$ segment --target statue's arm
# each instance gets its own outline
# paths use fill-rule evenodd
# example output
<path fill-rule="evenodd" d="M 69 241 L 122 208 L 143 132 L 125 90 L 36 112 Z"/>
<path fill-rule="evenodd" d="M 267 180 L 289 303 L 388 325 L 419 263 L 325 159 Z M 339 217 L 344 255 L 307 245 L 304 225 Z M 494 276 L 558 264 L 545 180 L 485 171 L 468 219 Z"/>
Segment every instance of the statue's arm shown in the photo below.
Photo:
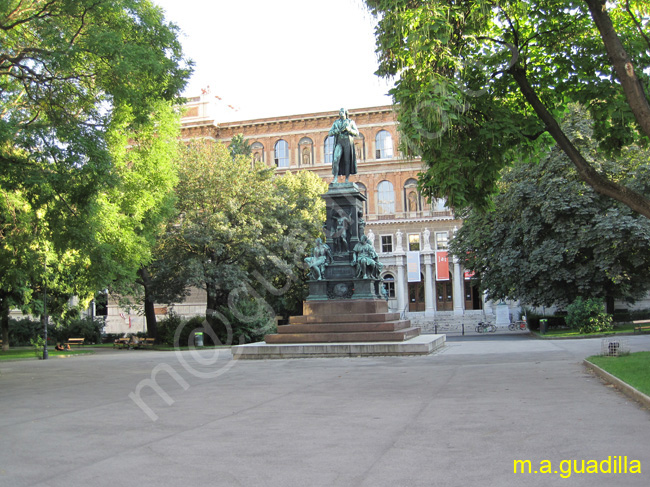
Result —
<path fill-rule="evenodd" d="M 354 121 L 350 120 L 350 122 L 347 130 L 349 134 L 355 136 L 359 136 L 359 132 L 356 125 Z"/>

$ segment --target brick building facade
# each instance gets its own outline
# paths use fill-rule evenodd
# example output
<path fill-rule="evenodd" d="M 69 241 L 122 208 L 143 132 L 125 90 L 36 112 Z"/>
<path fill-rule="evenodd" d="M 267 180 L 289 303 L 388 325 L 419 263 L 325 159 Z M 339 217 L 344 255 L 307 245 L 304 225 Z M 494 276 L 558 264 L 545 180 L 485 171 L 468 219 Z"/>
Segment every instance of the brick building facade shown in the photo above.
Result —
<path fill-rule="evenodd" d="M 457 262 L 446 259 L 447 243 L 461 223 L 441 199 L 429 204 L 417 191 L 417 180 L 422 164 L 419 158 L 406 157 L 399 152 L 397 125 L 393 106 L 349 109 L 349 116 L 355 122 L 360 134 L 355 140 L 357 159 L 357 174 L 349 177 L 367 197 L 365 212 L 366 230 L 384 266 L 382 275 L 389 292 L 389 305 L 392 310 L 403 312 L 421 325 L 434 322 L 448 321 L 454 316 L 476 314 L 478 320 L 486 311 L 485 303 Z M 330 112 L 313 113 L 222 123 L 215 122 L 211 115 L 208 95 L 189 100 L 183 121 L 182 139 L 207 138 L 228 144 L 235 135 L 242 134 L 252 149 L 254 157 L 275 168 L 279 175 L 287 171 L 310 170 L 328 182 L 332 181 L 332 160 L 333 145 L 327 134 L 338 116 L 338 108 Z M 493 314 L 488 302 L 487 314 Z"/>

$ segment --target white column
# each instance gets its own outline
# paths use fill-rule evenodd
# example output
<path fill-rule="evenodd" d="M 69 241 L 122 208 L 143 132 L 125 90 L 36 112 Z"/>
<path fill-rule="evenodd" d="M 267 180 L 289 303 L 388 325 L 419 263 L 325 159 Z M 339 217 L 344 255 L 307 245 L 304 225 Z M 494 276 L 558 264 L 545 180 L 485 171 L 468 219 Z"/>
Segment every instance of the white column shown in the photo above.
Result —
<path fill-rule="evenodd" d="M 433 273 L 433 254 L 423 254 L 425 269 L 425 316 L 431 316 L 435 315 L 435 303 Z"/>
<path fill-rule="evenodd" d="M 406 264 L 405 259 L 405 254 L 397 255 L 396 256 L 395 260 L 397 268 L 396 287 L 398 310 L 401 314 L 405 310 L 407 303 L 408 292 L 405 268 Z"/>
<path fill-rule="evenodd" d="M 464 283 L 462 277 L 459 260 L 454 256 L 453 259 L 453 307 L 455 315 L 462 315 L 464 311 L 463 300 L 464 302 Z"/>

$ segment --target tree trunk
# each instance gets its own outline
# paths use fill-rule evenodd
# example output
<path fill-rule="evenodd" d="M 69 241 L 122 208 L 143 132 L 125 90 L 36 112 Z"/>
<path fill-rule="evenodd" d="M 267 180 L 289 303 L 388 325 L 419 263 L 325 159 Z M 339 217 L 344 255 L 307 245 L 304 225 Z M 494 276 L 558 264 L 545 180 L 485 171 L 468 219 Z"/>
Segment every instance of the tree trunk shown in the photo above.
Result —
<path fill-rule="evenodd" d="M 158 338 L 157 325 L 157 321 L 155 313 L 154 300 L 151 294 L 150 288 L 151 284 L 151 278 L 149 272 L 145 267 L 141 267 L 138 271 L 144 290 L 144 308 L 147 327 L 147 337 L 156 339 Z"/>
<path fill-rule="evenodd" d="M 206 286 L 207 297 L 206 320 L 214 332 L 221 342 L 223 344 L 229 343 L 232 338 L 231 333 L 229 337 L 228 329 L 229 323 L 226 323 L 216 315 L 214 314 L 224 302 L 222 293 L 218 290 Z"/>
<path fill-rule="evenodd" d="M 585 0 L 593 20 L 600 33 L 607 52 L 608 57 L 615 70 L 624 92 L 628 103 L 638 124 L 646 135 L 650 137 L 650 104 L 647 99 L 641 82 L 636 74 L 633 61 L 628 54 L 616 32 L 606 7 L 606 0 Z"/>
<path fill-rule="evenodd" d="M 575 166 L 581 179 L 599 193 L 617 200 L 626 205 L 636 212 L 650 219 L 650 200 L 639 193 L 608 179 L 599 173 L 587 162 L 579 151 L 566 136 L 557 122 L 538 97 L 534 89 L 530 84 L 526 76 L 525 70 L 517 64 L 510 69 L 510 71 L 525 98 L 535 111 L 538 116 L 544 123 L 548 132 L 554 139 L 560 148 L 569 158 Z"/>
<path fill-rule="evenodd" d="M 10 308 L 6 297 L 0 295 L 0 327 L 1 331 L 2 343 L 2 351 L 9 351 L 9 316 Z"/>

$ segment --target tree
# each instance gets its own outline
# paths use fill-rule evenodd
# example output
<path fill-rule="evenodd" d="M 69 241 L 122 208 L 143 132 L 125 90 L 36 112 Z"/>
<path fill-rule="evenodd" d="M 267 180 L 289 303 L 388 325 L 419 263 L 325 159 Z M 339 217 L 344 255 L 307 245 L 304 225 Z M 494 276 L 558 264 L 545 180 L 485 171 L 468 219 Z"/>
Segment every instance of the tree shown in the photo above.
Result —
<path fill-rule="evenodd" d="M 229 333 L 224 318 L 230 323 L 234 317 L 242 324 L 264 321 L 260 316 L 274 316 L 275 312 L 264 295 L 271 295 L 276 301 L 303 278 L 303 261 L 308 246 L 322 230 L 324 205 L 319 196 L 325 189 L 325 184 L 315 175 L 308 173 L 276 177 L 274 171 L 248 157 L 240 156 L 233 157 L 223 144 L 193 139 L 181 150 L 177 209 L 180 217 L 169 226 L 164 245 L 168 261 L 165 267 L 182 268 L 186 277 L 186 285 L 204 289 L 207 295 L 207 319 L 222 339 Z M 248 338 L 252 338 L 254 331 L 250 331 Z"/>
<path fill-rule="evenodd" d="M 102 192 L 97 205 L 102 209 L 98 213 L 96 239 L 86 251 L 92 260 L 94 273 L 100 271 L 111 291 L 134 296 L 141 295 L 149 336 L 156 338 L 157 330 L 154 306 L 155 300 L 151 290 L 152 269 L 148 268 L 154 259 L 154 249 L 169 220 L 175 213 L 175 187 L 178 180 L 176 160 L 178 153 L 178 139 L 180 128 L 178 109 L 166 102 L 160 101 L 152 115 L 153 123 L 140 125 L 137 131 L 129 131 L 130 119 L 123 120 L 111 131 L 110 146 L 115 173 L 118 178 L 118 183 Z M 131 285 L 136 284 L 142 288 L 141 293 Z"/>
<path fill-rule="evenodd" d="M 650 289 L 650 254 L 646 251 L 650 244 L 650 222 L 628 207 L 597 193 L 582 181 L 564 153 L 557 146 L 538 165 L 520 164 L 504 172 L 499 193 L 494 198 L 494 212 L 471 211 L 450 245 L 451 252 L 463 262 L 466 269 L 473 271 L 491 300 L 513 299 L 534 305 L 568 305 L 578 297 L 607 298 L 609 311 L 613 312 L 613 299 L 633 300 L 642 296 Z M 611 179 L 625 182 L 638 191 L 646 193 L 650 188 L 650 179 L 645 177 L 650 169 L 648 162 L 650 154 L 647 150 L 630 150 L 617 161 L 611 161 L 599 153 L 592 137 L 591 122 L 582 110 L 573 107 L 573 111 L 563 129 L 594 167 Z"/>
<path fill-rule="evenodd" d="M 161 102 L 174 103 L 184 86 L 191 67 L 183 58 L 175 26 L 165 22 L 161 10 L 145 0 L 9 0 L 2 3 L 0 15 L 0 193 L 7 202 L 0 207 L 1 268 L 10 269 L 0 281 L 0 308 L 4 309 L 30 301 L 31 293 L 47 280 L 49 285 L 59 283 L 61 293 L 87 291 L 98 284 L 98 277 L 106 283 L 121 273 L 117 262 L 109 263 L 108 254 L 125 258 L 124 263 L 139 252 L 123 254 L 107 247 L 110 242 L 129 246 L 115 225 L 125 223 L 128 219 L 114 220 L 119 203 L 110 197 L 110 193 L 128 183 L 119 162 L 114 139 L 119 134 L 145 132 L 160 122 Z M 70 264 L 52 278 L 45 278 L 45 263 L 59 267 L 64 261 Z M 28 248 L 20 248 L 27 235 L 33 237 Z M 143 223 L 131 214 L 134 228 Z M 141 245 L 131 240 L 128 252 Z M 129 235 L 137 240 L 136 232 Z"/>
<path fill-rule="evenodd" d="M 373 13 L 378 16 L 377 51 L 380 57 L 379 75 L 399 77 L 392 93 L 398 108 L 399 123 L 406 149 L 420 155 L 427 167 L 420 179 L 421 191 L 429 197 L 446 197 L 450 206 L 486 208 L 496 187 L 501 169 L 522 158 L 538 156 L 539 144 L 554 141 L 575 165 L 581 178 L 600 193 L 621 201 L 637 212 L 650 218 L 650 199 L 597 171 L 560 128 L 558 117 L 569 101 L 579 102 L 588 108 L 595 122 L 594 136 L 604 151 L 615 154 L 631 143 L 647 144 L 650 133 L 650 106 L 645 90 L 649 80 L 646 68 L 650 60 L 647 5 L 644 1 L 566 0 L 465 0 L 457 1 L 411 0 L 405 1 L 365 0 Z"/>
<path fill-rule="evenodd" d="M 242 133 L 237 135 L 233 136 L 231 142 L 229 146 L 229 150 L 233 158 L 239 155 L 250 157 L 252 153 L 252 149 L 246 140 L 244 138 Z"/>

